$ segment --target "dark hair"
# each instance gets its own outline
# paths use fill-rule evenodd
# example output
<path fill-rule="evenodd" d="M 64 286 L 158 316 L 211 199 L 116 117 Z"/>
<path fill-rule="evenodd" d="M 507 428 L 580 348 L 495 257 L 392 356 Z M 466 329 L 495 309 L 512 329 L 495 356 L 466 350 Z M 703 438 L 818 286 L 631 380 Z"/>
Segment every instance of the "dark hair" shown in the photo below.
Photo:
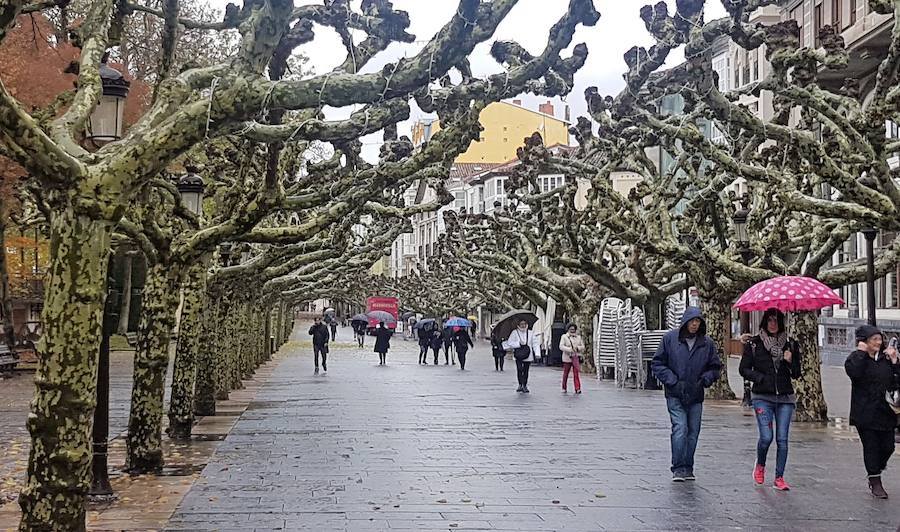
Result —
<path fill-rule="evenodd" d="M 385 326 L 385 322 L 384 321 L 380 321 L 379 324 L 381 326 Z"/>
<path fill-rule="evenodd" d="M 523 323 L 525 323 L 527 326 L 529 321 L 523 318 L 522 318 L 517 321 L 517 326 Z"/>
<path fill-rule="evenodd" d="M 573 329 L 577 330 L 577 325 L 574 323 L 569 323 L 566 327 L 566 331 Z"/>
<path fill-rule="evenodd" d="M 785 317 L 784 313 L 779 310 L 774 308 L 770 308 L 764 312 L 760 325 L 761 330 L 767 330 L 767 325 L 769 318 L 774 316 L 777 320 L 778 328 L 777 334 L 781 334 L 786 330 L 785 323 Z"/>

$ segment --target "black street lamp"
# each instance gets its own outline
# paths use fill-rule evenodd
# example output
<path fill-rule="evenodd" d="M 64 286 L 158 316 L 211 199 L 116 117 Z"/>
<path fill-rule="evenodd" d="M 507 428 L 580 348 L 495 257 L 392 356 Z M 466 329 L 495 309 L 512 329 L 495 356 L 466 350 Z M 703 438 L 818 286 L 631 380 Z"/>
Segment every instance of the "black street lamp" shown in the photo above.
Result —
<path fill-rule="evenodd" d="M 94 146 L 99 148 L 108 143 L 121 139 L 123 135 L 125 102 L 130 88 L 130 82 L 125 79 L 122 73 L 107 64 L 108 53 L 102 59 L 99 70 L 102 86 L 102 92 L 100 100 L 91 115 L 88 124 L 86 137 Z"/>
<path fill-rule="evenodd" d="M 750 247 L 750 241 L 748 227 L 748 223 L 750 212 L 746 204 L 746 195 L 737 200 L 740 202 L 740 208 L 736 210 L 732 218 L 733 227 L 735 236 L 735 243 L 743 265 L 747 266 L 753 258 L 753 253 Z M 740 331 L 742 335 L 750 333 L 750 314 L 747 312 L 740 312 Z M 751 404 L 751 383 L 744 379 L 742 405 L 745 408 L 749 408 Z"/>
<path fill-rule="evenodd" d="M 875 270 L 874 241 L 878 234 L 878 230 L 872 227 L 868 227 L 861 230 L 866 240 L 867 278 L 867 297 L 868 321 L 871 326 L 877 326 L 876 312 L 875 285 Z"/>
<path fill-rule="evenodd" d="M 198 216 L 202 216 L 203 210 L 203 201 L 204 197 L 205 183 L 201 176 L 197 174 L 193 167 L 186 168 L 188 173 L 180 176 L 176 183 L 177 188 L 181 197 L 182 203 L 186 209 Z"/>

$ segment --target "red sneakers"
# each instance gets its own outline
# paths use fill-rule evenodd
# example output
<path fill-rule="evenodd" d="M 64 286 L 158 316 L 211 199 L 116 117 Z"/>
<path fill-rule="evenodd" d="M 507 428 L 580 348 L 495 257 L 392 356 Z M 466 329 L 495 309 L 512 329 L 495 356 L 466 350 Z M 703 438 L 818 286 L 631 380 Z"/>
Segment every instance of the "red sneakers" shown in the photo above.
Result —
<path fill-rule="evenodd" d="M 756 484 L 760 485 L 764 484 L 765 480 L 765 466 L 757 464 L 754 469 L 753 474 L 753 478 Z"/>
<path fill-rule="evenodd" d="M 773 488 L 780 491 L 786 491 L 790 490 L 790 486 L 786 483 L 783 477 L 777 477 L 774 482 Z"/>

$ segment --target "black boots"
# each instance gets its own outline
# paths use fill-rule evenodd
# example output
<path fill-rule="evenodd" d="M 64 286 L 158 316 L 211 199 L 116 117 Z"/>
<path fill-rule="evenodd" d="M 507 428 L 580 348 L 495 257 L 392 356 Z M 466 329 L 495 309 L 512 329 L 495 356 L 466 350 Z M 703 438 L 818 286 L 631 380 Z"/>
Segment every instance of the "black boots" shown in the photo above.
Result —
<path fill-rule="evenodd" d="M 879 499 L 888 499 L 888 495 L 884 489 L 880 476 L 872 476 L 868 478 L 869 486 L 872 496 Z"/>

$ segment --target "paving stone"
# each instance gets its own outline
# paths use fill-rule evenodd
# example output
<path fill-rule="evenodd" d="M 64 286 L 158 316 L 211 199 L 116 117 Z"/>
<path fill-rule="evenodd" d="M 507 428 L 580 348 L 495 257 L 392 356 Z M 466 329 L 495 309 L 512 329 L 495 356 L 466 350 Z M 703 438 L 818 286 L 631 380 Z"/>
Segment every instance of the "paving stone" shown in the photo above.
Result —
<path fill-rule="evenodd" d="M 340 343 L 329 353 L 328 374 L 313 375 L 309 341 L 294 344 L 297 351 L 282 359 L 239 419 L 168 525 L 170 530 L 201 528 L 212 515 L 221 529 L 251 525 L 261 529 L 336 531 L 347 530 L 510 530 L 522 531 L 755 530 L 895 530 L 900 522 L 900 506 L 873 500 L 867 495 L 859 439 L 845 426 L 793 425 L 787 479 L 795 488 L 786 494 L 752 484 L 750 473 L 755 459 L 756 423 L 733 403 L 706 403 L 697 459 L 697 482 L 673 485 L 669 476 L 669 421 L 661 391 L 617 390 L 613 383 L 585 377 L 583 395 L 560 394 L 558 368 L 532 367 L 529 395 L 515 393 L 515 364 L 510 360 L 504 373 L 494 372 L 488 345 L 479 341 L 463 373 L 455 366 L 419 366 L 415 343 L 395 340 L 386 367 L 378 366 L 376 354 Z M 891 466 L 885 477 L 886 488 L 900 493 L 900 477 Z M 826 385 L 838 378 L 837 373 L 826 367 Z M 844 387 L 828 396 L 843 398 Z"/>

